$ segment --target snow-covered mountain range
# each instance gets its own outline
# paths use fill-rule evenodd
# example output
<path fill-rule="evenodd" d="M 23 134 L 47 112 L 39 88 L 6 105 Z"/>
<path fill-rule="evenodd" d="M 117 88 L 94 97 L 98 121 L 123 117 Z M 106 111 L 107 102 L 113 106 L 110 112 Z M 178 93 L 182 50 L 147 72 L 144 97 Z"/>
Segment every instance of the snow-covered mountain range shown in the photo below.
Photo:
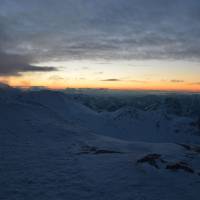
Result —
<path fill-rule="evenodd" d="M 192 199 L 197 200 L 200 196 L 199 188 L 200 184 L 200 95 L 196 94 L 190 95 L 173 94 L 123 95 L 96 95 L 71 93 L 64 91 L 51 91 L 47 90 L 35 91 L 23 91 L 5 86 L 0 88 L 0 199 L 53 199 L 95 199 L 123 199 L 145 199 L 150 200 L 160 199 L 164 200 L 173 199 Z"/>

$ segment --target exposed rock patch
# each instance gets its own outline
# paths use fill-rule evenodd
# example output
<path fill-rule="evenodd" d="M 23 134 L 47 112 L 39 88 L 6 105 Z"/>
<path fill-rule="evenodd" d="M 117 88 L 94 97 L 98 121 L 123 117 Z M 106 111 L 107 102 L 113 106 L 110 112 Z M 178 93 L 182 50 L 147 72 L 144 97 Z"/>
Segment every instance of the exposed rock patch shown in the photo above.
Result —
<path fill-rule="evenodd" d="M 147 155 L 142 158 L 138 160 L 137 159 L 137 163 L 147 163 L 153 166 L 158 169 L 159 167 L 158 162 L 165 163 L 166 163 L 166 161 L 162 159 L 160 154 L 149 154 Z"/>
<path fill-rule="evenodd" d="M 168 164 L 166 167 L 166 169 L 168 169 L 172 171 L 175 171 L 182 170 L 189 173 L 194 173 L 194 171 L 191 166 L 190 167 L 187 163 L 183 162 L 176 162 L 178 163 Z"/>
<path fill-rule="evenodd" d="M 81 149 L 80 153 L 78 153 L 79 155 L 82 154 L 97 154 L 95 155 L 102 154 L 111 154 L 116 153 L 120 154 L 123 153 L 123 152 L 111 150 L 105 149 L 98 149 L 97 147 L 91 146 L 83 146 Z"/>

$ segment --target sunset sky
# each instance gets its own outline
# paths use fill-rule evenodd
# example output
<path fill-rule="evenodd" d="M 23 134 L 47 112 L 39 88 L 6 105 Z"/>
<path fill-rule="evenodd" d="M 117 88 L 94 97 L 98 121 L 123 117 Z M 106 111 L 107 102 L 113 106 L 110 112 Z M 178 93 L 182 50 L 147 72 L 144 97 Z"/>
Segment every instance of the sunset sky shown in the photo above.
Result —
<path fill-rule="evenodd" d="M 200 91 L 200 0 L 55 0 L 0 0 L 0 82 L 6 83 L 13 86 L 29 87 L 34 86 L 44 86 L 52 88 L 103 88 L 141 90 L 169 90 Z"/>

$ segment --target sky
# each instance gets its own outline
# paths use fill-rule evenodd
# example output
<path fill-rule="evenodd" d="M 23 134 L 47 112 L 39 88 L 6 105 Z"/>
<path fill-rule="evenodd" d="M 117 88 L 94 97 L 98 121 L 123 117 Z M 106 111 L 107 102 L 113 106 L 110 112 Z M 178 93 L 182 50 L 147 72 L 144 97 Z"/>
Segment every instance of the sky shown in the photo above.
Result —
<path fill-rule="evenodd" d="M 167 90 L 200 91 L 200 0 L 55 0 L 0 0 L 0 82 L 6 83 L 13 86 L 27 87 L 36 86 L 42 86 L 52 88 L 104 88 L 134 90 Z"/>

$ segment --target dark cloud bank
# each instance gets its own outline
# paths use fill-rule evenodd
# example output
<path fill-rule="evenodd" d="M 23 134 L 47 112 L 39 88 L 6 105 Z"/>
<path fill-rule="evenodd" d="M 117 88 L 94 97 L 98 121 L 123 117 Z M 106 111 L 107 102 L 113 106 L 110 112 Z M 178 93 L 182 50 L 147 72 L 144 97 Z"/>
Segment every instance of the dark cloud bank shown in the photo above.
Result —
<path fill-rule="evenodd" d="M 20 72 L 42 72 L 53 71 L 57 70 L 53 67 L 44 67 L 36 66 L 29 64 L 31 60 L 29 57 L 21 55 L 9 54 L 2 52 L 0 52 L 0 76 L 20 75 Z"/>
<path fill-rule="evenodd" d="M 1 0 L 0 13 L 0 56 L 1 60 L 0 69 L 0 74 L 8 75 L 26 71 L 51 71 L 56 69 L 49 67 L 46 68 L 33 66 L 29 63 L 34 62 L 54 60 L 85 59 L 142 59 L 152 59 L 199 60 L 200 56 L 200 0 L 194 0 L 100 0 L 45 0 L 41 1 L 37 0 L 32 1 L 22 0 Z"/>

